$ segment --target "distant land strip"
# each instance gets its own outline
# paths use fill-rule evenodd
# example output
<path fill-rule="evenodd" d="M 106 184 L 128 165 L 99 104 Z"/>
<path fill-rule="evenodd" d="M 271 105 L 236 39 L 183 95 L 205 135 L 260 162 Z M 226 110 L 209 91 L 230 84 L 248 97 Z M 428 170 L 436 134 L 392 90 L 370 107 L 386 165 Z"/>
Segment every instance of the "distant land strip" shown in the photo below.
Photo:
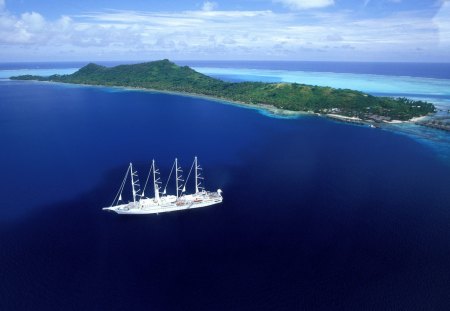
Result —
<path fill-rule="evenodd" d="M 161 91 L 177 92 L 207 96 L 253 106 L 272 107 L 278 111 L 289 113 L 291 111 L 338 115 L 371 122 L 388 122 L 394 120 L 405 121 L 433 113 L 437 110 L 431 103 L 403 98 L 380 97 L 349 89 L 340 89 L 295 83 L 227 82 L 207 76 L 196 71 L 187 66 L 179 66 L 167 59 L 156 61 L 136 64 L 107 67 L 91 63 L 83 67 L 73 74 L 65 75 L 52 75 L 47 77 L 30 75 L 24 75 L 11 77 L 12 80 L 31 80 L 93 85 L 138 88 Z"/>

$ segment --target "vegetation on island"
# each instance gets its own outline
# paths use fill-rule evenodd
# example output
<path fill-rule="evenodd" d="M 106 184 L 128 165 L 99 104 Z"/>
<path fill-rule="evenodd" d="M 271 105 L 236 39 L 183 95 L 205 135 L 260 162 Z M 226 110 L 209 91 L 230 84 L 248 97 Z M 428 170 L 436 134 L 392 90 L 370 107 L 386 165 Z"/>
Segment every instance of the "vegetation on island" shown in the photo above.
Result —
<path fill-rule="evenodd" d="M 91 63 L 71 75 L 53 75 L 48 77 L 25 75 L 10 78 L 18 80 L 34 80 L 82 84 L 141 88 L 165 91 L 170 91 L 211 96 L 222 99 L 249 104 L 262 104 L 293 111 L 310 111 L 318 113 L 332 113 L 365 119 L 371 119 L 377 121 L 394 119 L 399 120 L 408 120 L 414 117 L 423 116 L 435 111 L 435 107 L 430 103 L 402 98 L 379 97 L 348 89 L 339 89 L 294 83 L 233 82 L 227 82 L 204 75 L 186 66 L 179 66 L 168 60 L 163 60 L 146 63 L 106 67 Z"/>

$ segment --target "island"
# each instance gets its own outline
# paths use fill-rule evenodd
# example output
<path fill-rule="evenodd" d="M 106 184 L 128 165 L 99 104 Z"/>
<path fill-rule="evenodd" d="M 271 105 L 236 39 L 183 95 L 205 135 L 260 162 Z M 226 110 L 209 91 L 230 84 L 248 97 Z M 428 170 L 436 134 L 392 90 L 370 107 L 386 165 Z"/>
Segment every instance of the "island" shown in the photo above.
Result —
<path fill-rule="evenodd" d="M 46 77 L 41 76 L 25 75 L 10 78 L 14 80 L 35 80 L 79 84 L 137 88 L 160 91 L 185 93 L 195 95 L 207 96 L 237 103 L 275 109 L 284 112 L 290 111 L 299 112 L 312 112 L 325 115 L 346 122 L 388 122 L 394 120 L 404 121 L 434 113 L 436 108 L 430 103 L 402 98 L 378 97 L 358 91 L 347 89 L 340 89 L 295 83 L 232 82 L 223 81 L 200 73 L 187 66 L 180 66 L 166 59 L 157 61 L 111 67 L 107 67 L 91 63 L 83 67 L 73 74 L 65 75 L 53 75 Z"/>

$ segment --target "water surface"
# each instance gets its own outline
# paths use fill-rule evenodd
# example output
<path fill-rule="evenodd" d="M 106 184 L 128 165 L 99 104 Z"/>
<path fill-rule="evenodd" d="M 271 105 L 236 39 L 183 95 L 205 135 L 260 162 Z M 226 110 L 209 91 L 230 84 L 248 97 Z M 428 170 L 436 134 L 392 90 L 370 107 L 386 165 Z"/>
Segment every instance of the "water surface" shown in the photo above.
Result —
<path fill-rule="evenodd" d="M 147 92 L 35 82 L 1 81 L 0 86 L 0 140 L 3 146 L 0 155 L 1 186 L 0 255 L 0 310 L 105 310 L 168 310 L 228 310 L 367 309 L 444 310 L 449 308 L 450 210 L 450 167 L 433 149 L 407 136 L 360 126 L 351 126 L 316 117 L 289 119 L 269 118 L 256 111 L 197 98 Z M 104 212 L 100 209 L 112 201 L 130 160 L 139 171 L 143 181 L 152 157 L 156 159 L 164 178 L 168 174 L 174 157 L 179 157 L 186 173 L 194 155 L 199 156 L 209 189 L 223 188 L 225 201 L 219 206 L 176 213 L 136 217 L 122 217 Z"/>

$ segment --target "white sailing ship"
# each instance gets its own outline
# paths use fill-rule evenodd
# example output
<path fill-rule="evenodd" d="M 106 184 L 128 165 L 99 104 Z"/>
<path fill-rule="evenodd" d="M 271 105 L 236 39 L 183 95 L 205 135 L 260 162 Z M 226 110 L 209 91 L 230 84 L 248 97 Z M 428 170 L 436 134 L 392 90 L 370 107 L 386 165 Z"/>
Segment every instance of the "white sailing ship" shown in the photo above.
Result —
<path fill-rule="evenodd" d="M 110 207 L 103 208 L 103 210 L 115 212 L 119 214 L 149 214 L 169 212 L 208 206 L 221 203 L 223 199 L 221 190 L 219 189 L 215 192 L 206 191 L 203 185 L 202 169 L 198 163 L 197 157 L 195 157 L 187 178 L 183 185 L 182 171 L 178 164 L 178 159 L 175 160 L 163 191 L 161 192 L 160 172 L 155 165 L 155 161 L 152 159 L 152 164 L 143 189 L 141 192 L 137 172 L 133 170 L 132 162 L 129 166 L 118 192 L 115 197 Z M 122 199 L 122 195 L 129 174 L 130 176 L 133 200 L 125 204 Z M 195 192 L 191 194 L 186 194 L 186 184 L 194 168 L 195 179 Z M 176 195 L 166 195 L 167 186 L 174 170 L 175 170 L 175 183 Z M 145 196 L 145 193 L 150 176 L 152 176 L 153 184 L 154 197 L 150 198 Z"/>

